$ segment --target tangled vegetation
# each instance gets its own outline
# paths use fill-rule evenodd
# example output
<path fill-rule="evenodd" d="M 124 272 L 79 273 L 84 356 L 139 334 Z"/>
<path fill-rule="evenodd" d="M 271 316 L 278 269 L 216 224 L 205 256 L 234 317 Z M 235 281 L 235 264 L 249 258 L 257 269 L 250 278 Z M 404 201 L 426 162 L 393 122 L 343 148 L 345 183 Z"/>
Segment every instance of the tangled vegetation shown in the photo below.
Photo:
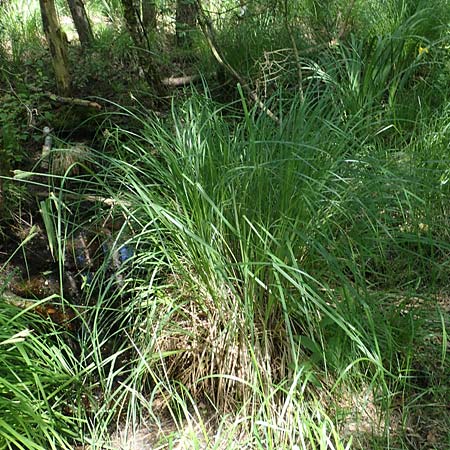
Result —
<path fill-rule="evenodd" d="M 0 5 L 0 449 L 315 449 L 442 449 L 450 447 L 450 362 L 448 353 L 450 250 L 450 6 L 447 0 L 417 1 L 314 1 L 186 2 L 197 9 L 194 24 L 186 19 L 179 29 L 181 2 L 150 2 L 156 9 L 149 49 L 138 48 L 124 1 L 106 0 L 85 2 L 93 33 L 90 45 L 80 45 L 65 1 L 56 2 L 62 25 L 69 42 L 70 98 L 59 92 L 39 15 L 39 2 L 8 1 Z M 145 53 L 156 65 L 151 69 L 145 65 Z"/>

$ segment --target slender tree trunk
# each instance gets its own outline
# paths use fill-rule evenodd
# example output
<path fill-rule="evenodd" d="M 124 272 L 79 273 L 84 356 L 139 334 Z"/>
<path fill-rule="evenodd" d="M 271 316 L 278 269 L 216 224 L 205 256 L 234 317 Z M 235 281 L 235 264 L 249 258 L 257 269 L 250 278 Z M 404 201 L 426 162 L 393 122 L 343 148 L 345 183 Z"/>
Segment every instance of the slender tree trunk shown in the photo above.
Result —
<path fill-rule="evenodd" d="M 142 0 L 142 24 L 146 31 L 152 33 L 156 31 L 157 23 L 157 11 L 156 4 L 155 0 Z"/>
<path fill-rule="evenodd" d="M 121 0 L 124 11 L 124 15 L 126 23 L 127 28 L 135 45 L 142 48 L 147 48 L 147 45 L 145 41 L 145 36 L 143 35 L 142 28 L 139 23 L 139 16 L 133 0 Z"/>
<path fill-rule="evenodd" d="M 93 35 L 90 23 L 84 5 L 83 0 L 68 0 L 69 6 L 74 23 L 76 29 L 79 37 L 80 42 L 83 47 L 89 47 L 93 40 Z"/>
<path fill-rule="evenodd" d="M 146 31 L 143 27 L 140 18 L 139 12 L 135 6 L 132 0 L 121 0 L 123 5 L 126 24 L 134 44 L 137 48 L 139 64 L 145 75 L 147 83 L 155 90 L 156 94 L 161 96 L 165 94 L 165 89 L 162 83 L 160 74 L 156 62 L 149 51 L 150 43 L 149 43 Z"/>
<path fill-rule="evenodd" d="M 197 7 L 195 0 L 177 0 L 176 7 L 176 42 L 179 47 L 190 47 L 192 44 L 191 32 L 196 28 L 198 12 Z"/>
<path fill-rule="evenodd" d="M 67 39 L 61 28 L 55 7 L 54 0 L 39 0 L 44 32 L 48 43 L 52 59 L 52 63 L 55 75 L 58 93 L 65 96 L 69 96 L 71 91 L 71 79 L 68 67 L 67 44 Z"/>

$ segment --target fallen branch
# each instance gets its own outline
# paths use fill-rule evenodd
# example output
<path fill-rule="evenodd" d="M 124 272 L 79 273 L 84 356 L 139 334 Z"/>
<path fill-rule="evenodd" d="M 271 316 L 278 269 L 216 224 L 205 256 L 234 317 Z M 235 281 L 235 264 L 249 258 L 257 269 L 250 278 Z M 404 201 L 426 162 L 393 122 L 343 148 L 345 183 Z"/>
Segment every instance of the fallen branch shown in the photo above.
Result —
<path fill-rule="evenodd" d="M 8 290 L 4 290 L 1 294 L 1 297 L 3 301 L 13 306 L 23 309 L 32 309 L 42 303 L 38 301 L 24 298 L 19 296 Z"/>
<path fill-rule="evenodd" d="M 54 102 L 70 104 L 74 105 L 87 107 L 101 110 L 100 109 L 102 108 L 100 104 L 96 102 L 91 101 L 78 98 L 68 97 L 63 97 L 50 92 L 44 92 L 43 95 L 47 97 Z"/>
<path fill-rule="evenodd" d="M 173 87 L 178 87 L 185 86 L 189 84 L 200 80 L 201 76 L 199 74 L 195 74 L 193 75 L 189 75 L 178 77 L 173 77 L 173 76 L 166 78 L 162 79 L 162 84 L 166 86 Z"/>
<path fill-rule="evenodd" d="M 132 205 L 128 202 L 112 198 L 93 195 L 87 194 L 76 194 L 60 190 L 59 192 L 39 191 L 35 191 L 32 193 L 38 197 L 49 197 L 56 198 L 61 192 L 65 198 L 72 200 L 78 200 L 92 202 L 99 202 L 111 207 L 118 205 L 124 207 L 128 207 Z M 16 170 L 12 172 L 14 172 L 14 179 L 17 180 L 28 182 L 31 184 L 38 184 L 29 180 L 29 178 L 33 177 L 37 175 L 44 175 L 46 174 Z"/>

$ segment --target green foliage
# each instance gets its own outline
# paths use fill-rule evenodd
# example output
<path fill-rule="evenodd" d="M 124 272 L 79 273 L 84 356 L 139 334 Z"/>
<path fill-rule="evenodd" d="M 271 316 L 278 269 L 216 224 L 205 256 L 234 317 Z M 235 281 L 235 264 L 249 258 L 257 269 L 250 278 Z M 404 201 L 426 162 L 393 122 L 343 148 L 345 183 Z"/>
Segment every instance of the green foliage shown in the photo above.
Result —
<path fill-rule="evenodd" d="M 28 152 L 24 146 L 29 137 L 28 130 L 32 112 L 27 113 L 25 104 L 31 99 L 26 95 L 22 95 L 16 96 L 12 94 L 4 94 L 0 99 L 1 103 L 0 116 L 0 120 L 3 124 L 0 136 L 0 160 L 3 173 L 1 175 L 8 175 L 8 170 L 16 166 L 23 161 Z"/>
<path fill-rule="evenodd" d="M 38 2 L 30 2 L 26 0 L 11 1 L 2 6 L 0 14 L 0 45 L 5 55 L 8 55 L 8 59 L 11 59 L 15 65 L 20 65 L 20 63 L 29 52 L 39 44 L 41 37 L 41 31 L 39 7 Z"/>
<path fill-rule="evenodd" d="M 132 116 L 143 124 L 140 135 L 125 133 L 118 142 L 128 141 L 126 147 L 118 147 L 119 160 L 107 159 L 108 171 L 100 175 L 105 196 L 115 197 L 119 191 L 136 234 L 133 240 L 140 257 L 135 261 L 137 273 L 152 273 L 152 283 L 168 283 L 167 270 L 176 278 L 171 283 L 178 300 L 157 297 L 162 309 L 152 307 L 150 322 L 162 330 L 149 340 L 138 334 L 133 339 L 146 342 L 149 349 L 157 349 L 168 327 L 174 340 L 181 332 L 173 325 L 179 321 L 178 308 L 203 312 L 204 321 L 226 331 L 229 342 L 246 342 L 240 353 L 254 348 L 253 361 L 238 375 L 244 385 L 259 376 L 262 384 L 280 380 L 278 367 L 257 375 L 266 344 L 259 338 L 266 333 L 285 343 L 282 359 L 290 362 L 294 375 L 299 368 L 326 368 L 329 374 L 348 373 L 340 381 L 356 376 L 362 383 L 376 381 L 382 397 L 388 399 L 402 378 L 416 363 L 413 348 L 424 322 L 401 313 L 403 302 L 399 293 L 383 299 L 376 293 L 401 289 L 402 293 L 422 288 L 434 290 L 449 276 L 445 255 L 448 251 L 446 204 L 440 181 L 443 172 L 426 170 L 428 133 L 435 125 L 415 129 L 414 146 L 405 148 L 402 140 L 391 141 L 399 146 L 386 153 L 383 136 L 369 135 L 363 123 L 383 126 L 378 117 L 370 118 L 370 109 L 345 116 L 335 106 L 333 89 L 325 91 L 317 102 L 314 88 L 303 100 L 297 99 L 278 127 L 256 109 L 246 109 L 242 118 L 232 120 L 210 100 L 194 94 L 182 107 L 174 109 L 170 123 L 147 116 Z M 209 364 L 214 364 L 218 373 L 237 377 L 227 356 L 217 362 L 204 345 L 201 358 L 187 349 L 165 354 L 169 366 L 148 365 L 152 377 L 182 377 L 189 390 L 199 378 L 212 376 Z M 220 403 L 221 397 L 214 386 L 202 384 L 202 391 Z M 196 358 L 203 371 L 182 372 Z M 221 383 L 230 397 L 233 387 L 225 380 Z M 445 120 L 438 125 L 445 136 Z M 238 315 L 238 322 L 222 319 Z M 145 292 L 139 302 L 148 304 Z M 252 394 L 239 389 L 244 398 Z M 182 320 L 195 320 L 187 313 Z"/>
<path fill-rule="evenodd" d="M 90 11 L 94 11 L 99 14 L 107 17 L 109 21 L 120 24 L 122 21 L 123 11 L 122 2 L 119 0 L 91 0 L 86 2 L 87 7 Z"/>
<path fill-rule="evenodd" d="M 251 15 L 239 21 L 233 18 L 231 20 L 231 24 L 224 22 L 220 42 L 220 47 L 224 49 L 225 55 L 227 62 L 247 76 L 252 77 L 257 69 L 256 65 L 258 60 L 263 57 L 264 53 L 276 49 L 283 48 L 288 45 L 288 36 L 283 22 L 269 11 L 262 12 L 264 13 Z"/>
<path fill-rule="evenodd" d="M 0 448 L 24 448 L 36 450 L 53 449 L 72 449 L 71 441 L 76 435 L 81 424 L 78 419 L 67 412 L 74 404 L 80 382 L 73 372 L 76 360 L 70 348 L 64 342 L 60 333 L 53 331 L 37 316 L 6 303 L 3 294 L 0 304 L 0 360 L 1 364 L 0 375 Z"/>
<path fill-rule="evenodd" d="M 41 102 L 41 94 L 31 94 L 24 92 L 16 93 L 11 89 L 11 93 L 5 92 L 0 97 L 0 121 L 2 125 L 0 132 L 0 170 L 2 198 L 0 205 L 0 221 L 8 219 L 15 213 L 18 206 L 28 198 L 25 187 L 14 185 L 9 178 L 14 170 L 19 167 L 30 166 L 33 162 L 30 156 L 30 149 L 36 145 L 36 140 L 41 139 L 41 134 L 37 134 L 32 124 L 36 119 L 37 110 L 34 106 Z M 45 108 L 43 104 L 40 112 L 44 113 Z"/>
<path fill-rule="evenodd" d="M 356 448 L 411 448 L 408 423 L 421 416 L 420 401 L 435 405 L 442 431 L 437 445 L 448 443 L 448 420 L 442 413 L 449 401 L 448 382 L 447 316 L 438 310 L 450 274 L 449 253 L 449 62 L 446 1 L 345 1 L 294 2 L 255 1 L 240 19 L 232 4 L 210 5 L 218 13 L 229 7 L 231 12 L 217 15 L 218 42 L 225 57 L 280 120 L 276 124 L 258 104 L 251 104 L 237 88 L 234 104 L 216 104 L 206 86 L 203 92 L 186 89 L 168 112 L 153 114 L 136 100 L 139 83 L 128 36 L 105 23 L 97 28 L 97 40 L 89 53 L 72 52 L 76 84 L 83 94 L 93 92 L 114 100 L 121 95 L 137 109 L 108 104 L 119 112 L 100 116 L 109 129 L 95 130 L 103 149 L 83 152 L 83 160 L 67 160 L 82 170 L 49 175 L 50 197 L 40 204 L 51 247 L 62 280 L 74 235 L 88 230 L 99 249 L 91 272 L 80 271 L 79 321 L 77 362 L 58 332 L 28 335 L 0 357 L 14 357 L 30 393 L 26 400 L 18 387 L 15 391 L 25 405 L 23 416 L 6 420 L 24 427 L 28 421 L 44 425 L 28 428 L 28 437 L 43 447 L 61 434 L 61 443 L 80 436 L 66 431 L 80 425 L 94 449 L 108 446 L 110 428 L 120 416 L 132 427 L 147 415 L 161 423 L 161 401 L 178 426 L 163 445 L 172 446 L 183 434 L 182 423 L 185 418 L 201 427 L 203 437 L 191 436 L 193 447 L 238 448 L 234 438 L 243 437 L 248 448 L 350 448 L 349 434 Z M 9 93 L 0 114 L 7 125 L 2 129 L 3 167 L 21 163 L 25 112 Z M 62 414 L 60 406 L 71 390 L 80 395 L 79 380 L 91 401 L 87 412 L 79 399 L 70 418 Z M 13 310 L 8 317 L 0 343 L 25 328 L 24 315 Z M 219 427 L 211 435 L 200 409 L 204 401 L 220 414 Z M 116 19 L 121 2 L 92 2 L 91 7 Z M 72 131 L 77 125 L 77 116 L 69 126 L 60 108 L 58 129 Z M 133 256 L 123 264 L 116 264 L 118 251 L 133 248 Z M 27 316 L 27 328 L 48 329 Z M 55 149 L 52 156 L 76 156 L 75 152 Z M 64 348 L 57 361 L 46 348 Z M 29 404 L 40 407 L 40 418 L 33 418 Z M 60 390 L 47 375 L 47 370 L 55 371 Z M 170 36 L 161 37 L 160 49 L 170 45 Z M 163 61 L 180 60 L 180 53 L 172 53 Z M 159 4 L 161 14 L 169 12 L 169 3 Z M 195 51 L 205 52 L 206 44 L 196 43 Z M 16 440 L 10 426 L 3 435 Z M 415 436 L 429 434 L 418 426 Z M 5 379 L 12 373 L 6 365 Z"/>
<path fill-rule="evenodd" d="M 424 1 L 398 0 L 400 1 L 376 1 L 362 2 L 364 5 L 360 12 L 364 15 L 365 23 L 369 26 L 369 30 L 374 34 L 379 34 L 384 35 L 392 33 L 403 23 L 410 17 L 418 13 L 425 13 L 423 16 L 423 21 L 420 28 L 420 34 L 427 36 L 429 40 L 436 40 L 446 28 L 449 18 L 448 0 L 433 0 L 432 2 Z"/>

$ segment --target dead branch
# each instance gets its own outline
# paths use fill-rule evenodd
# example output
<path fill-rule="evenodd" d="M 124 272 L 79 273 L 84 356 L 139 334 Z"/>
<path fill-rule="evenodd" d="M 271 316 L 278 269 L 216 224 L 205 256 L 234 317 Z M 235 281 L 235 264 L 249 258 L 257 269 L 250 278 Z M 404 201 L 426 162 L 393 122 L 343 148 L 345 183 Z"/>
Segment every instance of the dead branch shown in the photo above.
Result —
<path fill-rule="evenodd" d="M 192 74 L 194 75 L 189 75 L 178 77 L 173 77 L 173 76 L 166 78 L 162 79 L 162 84 L 169 87 L 180 87 L 185 86 L 192 83 L 200 80 L 201 76 L 198 74 Z"/>
<path fill-rule="evenodd" d="M 43 95 L 47 97 L 54 102 L 70 104 L 74 105 L 87 107 L 96 109 L 100 110 L 102 108 L 100 104 L 96 102 L 91 101 L 78 98 L 60 96 L 50 92 L 44 92 Z"/>

